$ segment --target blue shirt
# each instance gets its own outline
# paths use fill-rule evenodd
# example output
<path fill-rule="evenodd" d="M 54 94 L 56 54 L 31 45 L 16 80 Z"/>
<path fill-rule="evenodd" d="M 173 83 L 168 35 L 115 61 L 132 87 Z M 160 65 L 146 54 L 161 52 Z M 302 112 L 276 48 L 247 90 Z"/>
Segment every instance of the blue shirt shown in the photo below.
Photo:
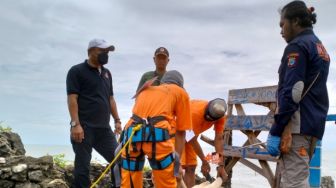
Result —
<path fill-rule="evenodd" d="M 275 122 L 270 131 L 271 134 L 280 137 L 285 127 L 289 122 L 296 111 L 298 111 L 299 117 L 300 134 L 309 135 L 322 139 L 324 131 L 327 114 L 329 106 L 328 93 L 326 84 L 328 76 L 330 62 L 330 58 L 322 43 L 315 35 L 311 29 L 306 29 L 289 42 L 284 52 L 279 69 L 279 78 L 277 94 L 278 112 L 275 116 Z M 313 84 L 304 97 L 298 103 L 293 100 L 293 85 L 302 80 L 304 84 L 303 94 L 307 89 L 313 82 Z M 317 77 L 316 82 L 312 81 Z"/>

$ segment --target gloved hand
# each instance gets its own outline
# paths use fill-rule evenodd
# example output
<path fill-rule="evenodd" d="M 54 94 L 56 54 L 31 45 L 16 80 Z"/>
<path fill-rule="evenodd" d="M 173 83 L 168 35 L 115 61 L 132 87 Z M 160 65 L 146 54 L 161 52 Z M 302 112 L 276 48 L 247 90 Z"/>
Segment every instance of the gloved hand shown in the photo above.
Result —
<path fill-rule="evenodd" d="M 274 135 L 269 134 L 267 140 L 267 144 L 266 148 L 270 154 L 270 155 L 274 156 L 278 156 L 280 153 L 280 142 L 281 138 L 277 136 L 272 136 Z"/>

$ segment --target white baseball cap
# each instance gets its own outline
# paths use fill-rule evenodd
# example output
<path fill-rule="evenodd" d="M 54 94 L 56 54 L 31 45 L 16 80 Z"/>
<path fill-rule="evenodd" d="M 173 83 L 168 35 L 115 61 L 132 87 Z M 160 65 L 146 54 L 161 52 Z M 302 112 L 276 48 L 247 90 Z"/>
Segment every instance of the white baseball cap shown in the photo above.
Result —
<path fill-rule="evenodd" d="M 105 40 L 101 39 L 93 39 L 89 42 L 88 49 L 89 50 L 91 48 L 95 47 L 105 49 L 109 48 L 109 51 L 114 51 L 115 49 L 116 48 L 112 45 L 106 42 Z"/>

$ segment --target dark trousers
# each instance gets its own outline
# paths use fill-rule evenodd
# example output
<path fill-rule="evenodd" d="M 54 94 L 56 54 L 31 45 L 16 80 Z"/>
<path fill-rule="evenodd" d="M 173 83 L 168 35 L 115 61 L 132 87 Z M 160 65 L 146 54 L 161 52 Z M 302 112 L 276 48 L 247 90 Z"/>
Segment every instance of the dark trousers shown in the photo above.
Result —
<path fill-rule="evenodd" d="M 104 157 L 106 161 L 111 162 L 114 157 L 114 152 L 117 146 L 116 138 L 110 127 L 108 128 L 92 128 L 84 126 L 84 138 L 82 143 L 75 142 L 71 139 L 73 150 L 75 154 L 74 173 L 74 181 L 72 187 L 79 188 L 90 188 L 90 181 L 89 177 L 91 156 L 93 147 L 98 153 Z M 112 172 L 111 174 L 112 179 L 114 179 Z"/>

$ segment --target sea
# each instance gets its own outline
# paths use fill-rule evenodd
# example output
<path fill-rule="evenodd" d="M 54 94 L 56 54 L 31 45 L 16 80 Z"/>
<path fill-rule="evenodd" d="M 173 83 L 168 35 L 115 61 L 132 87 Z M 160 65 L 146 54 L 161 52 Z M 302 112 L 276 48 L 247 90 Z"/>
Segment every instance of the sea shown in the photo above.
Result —
<path fill-rule="evenodd" d="M 249 168 L 238 162 L 233 168 L 232 187 L 235 188 L 266 188 L 270 187 L 269 184 L 265 178 L 256 172 Z M 74 158 L 74 154 L 71 145 L 25 145 L 26 155 L 36 157 L 40 157 L 46 155 L 53 155 L 64 154 L 64 159 L 69 163 L 73 163 Z M 322 164 L 321 168 L 322 172 L 322 176 L 332 176 L 333 180 L 336 181 L 336 149 L 328 149 L 324 150 L 322 149 Z M 108 164 L 97 152 L 93 151 L 92 157 L 92 161 L 94 161 L 103 164 Z M 209 153 L 214 152 L 214 148 L 206 145 L 202 147 L 205 154 Z M 211 164 L 211 175 L 214 176 L 216 175 L 216 166 Z M 199 164 L 196 170 L 197 174 L 200 175 L 200 166 Z M 270 163 L 271 168 L 274 170 L 275 168 L 275 163 Z M 250 160 L 256 164 L 258 164 L 256 160 Z"/>

